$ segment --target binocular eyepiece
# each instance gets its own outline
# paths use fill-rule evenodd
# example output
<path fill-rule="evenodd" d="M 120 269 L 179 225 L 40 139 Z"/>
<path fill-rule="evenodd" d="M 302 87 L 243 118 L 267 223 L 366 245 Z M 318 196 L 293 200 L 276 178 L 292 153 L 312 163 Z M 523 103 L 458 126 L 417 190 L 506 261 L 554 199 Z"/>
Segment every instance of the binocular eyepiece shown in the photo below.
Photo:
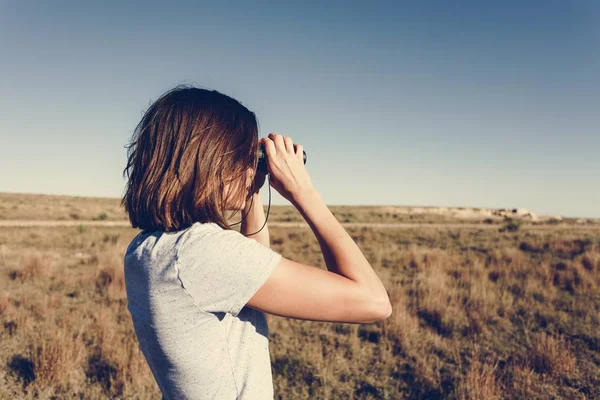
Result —
<path fill-rule="evenodd" d="M 264 148 L 264 144 L 260 142 L 259 146 L 258 155 L 258 165 L 257 169 L 265 173 L 268 173 L 267 156 L 266 152 Z M 305 151 L 303 149 L 303 160 L 304 164 L 306 164 L 307 156 Z"/>

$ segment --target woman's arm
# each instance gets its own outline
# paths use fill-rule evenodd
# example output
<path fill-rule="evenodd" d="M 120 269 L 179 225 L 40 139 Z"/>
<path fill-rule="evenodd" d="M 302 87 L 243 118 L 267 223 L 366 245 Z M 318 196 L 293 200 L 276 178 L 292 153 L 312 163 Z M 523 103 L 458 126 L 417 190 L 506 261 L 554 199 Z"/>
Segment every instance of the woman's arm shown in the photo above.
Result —
<path fill-rule="evenodd" d="M 251 199 L 247 201 L 242 215 L 246 215 L 246 217 L 242 218 L 241 229 L 241 233 L 245 235 L 253 233 L 259 230 L 265 222 L 265 215 L 263 205 L 259 193 L 254 193 Z M 268 228 L 268 224 L 265 224 L 264 228 L 257 234 L 249 236 L 248 237 L 253 239 L 267 247 L 270 247 L 270 238 Z"/>

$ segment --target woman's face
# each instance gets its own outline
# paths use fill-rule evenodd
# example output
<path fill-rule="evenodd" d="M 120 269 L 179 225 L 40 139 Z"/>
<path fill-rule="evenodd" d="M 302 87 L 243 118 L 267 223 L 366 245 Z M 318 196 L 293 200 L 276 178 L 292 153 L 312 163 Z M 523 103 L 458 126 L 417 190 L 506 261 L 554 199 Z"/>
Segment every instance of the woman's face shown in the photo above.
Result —
<path fill-rule="evenodd" d="M 232 182 L 234 184 L 226 183 L 224 189 L 225 194 L 224 196 L 226 205 L 224 210 L 243 210 L 246 205 L 245 198 L 234 198 L 235 194 L 239 193 L 239 189 L 244 179 L 240 178 L 237 181 Z M 253 170 L 248 167 L 247 171 L 244 184 L 245 186 L 244 195 L 247 195 L 253 179 Z"/>

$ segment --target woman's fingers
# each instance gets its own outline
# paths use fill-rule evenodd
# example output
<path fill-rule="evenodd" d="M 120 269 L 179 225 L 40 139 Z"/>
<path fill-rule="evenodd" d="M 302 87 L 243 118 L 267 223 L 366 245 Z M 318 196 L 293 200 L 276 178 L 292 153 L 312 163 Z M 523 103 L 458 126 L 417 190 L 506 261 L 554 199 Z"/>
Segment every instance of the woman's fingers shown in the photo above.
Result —
<path fill-rule="evenodd" d="M 292 138 L 288 136 L 284 136 L 284 141 L 286 148 L 287 152 L 291 154 L 294 154 L 294 149 L 293 142 Z"/>
<path fill-rule="evenodd" d="M 303 161 L 304 161 L 303 152 L 303 147 L 301 144 L 295 143 L 294 146 L 294 152 L 299 159 Z"/>
<path fill-rule="evenodd" d="M 277 152 L 276 150 L 275 143 L 274 144 L 273 140 L 264 140 L 265 151 L 267 156 L 267 158 L 274 158 Z"/>
<path fill-rule="evenodd" d="M 268 138 L 264 138 L 265 145 L 266 147 L 269 142 L 269 146 L 273 146 L 271 151 L 277 154 L 280 152 L 286 152 L 291 155 L 294 155 L 303 162 L 304 161 L 303 152 L 303 146 L 297 143 L 294 143 L 292 138 L 287 136 L 282 135 L 278 133 L 271 132 L 268 136 Z M 267 156 L 269 156 L 269 151 L 267 151 Z"/>
<path fill-rule="evenodd" d="M 275 142 L 275 146 L 277 150 L 277 152 L 286 150 L 286 146 L 285 145 L 283 136 L 280 134 L 271 132 L 268 136 Z"/>

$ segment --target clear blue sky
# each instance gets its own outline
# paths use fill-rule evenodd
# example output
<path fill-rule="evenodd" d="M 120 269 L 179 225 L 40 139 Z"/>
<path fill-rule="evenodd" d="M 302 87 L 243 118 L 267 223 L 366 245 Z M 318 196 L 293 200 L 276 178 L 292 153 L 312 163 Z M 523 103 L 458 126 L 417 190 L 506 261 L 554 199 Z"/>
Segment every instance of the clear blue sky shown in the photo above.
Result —
<path fill-rule="evenodd" d="M 33 2 L 5 1 L 0 6 L 0 191 L 116 197 L 123 195 L 126 145 L 143 112 L 160 94 L 178 84 L 186 83 L 220 91 L 237 99 L 258 115 L 262 137 L 273 131 L 288 135 L 304 146 L 313 183 L 328 204 L 404 205 L 527 208 L 535 213 L 600 218 L 600 1 L 500 1 L 322 2 L 298 2 L 294 5 L 260 2 L 173 2 L 125 4 L 118 2 Z M 272 190 L 272 204 L 289 204 L 278 194 Z M 269 195 L 265 185 L 262 195 L 265 205 Z"/>

